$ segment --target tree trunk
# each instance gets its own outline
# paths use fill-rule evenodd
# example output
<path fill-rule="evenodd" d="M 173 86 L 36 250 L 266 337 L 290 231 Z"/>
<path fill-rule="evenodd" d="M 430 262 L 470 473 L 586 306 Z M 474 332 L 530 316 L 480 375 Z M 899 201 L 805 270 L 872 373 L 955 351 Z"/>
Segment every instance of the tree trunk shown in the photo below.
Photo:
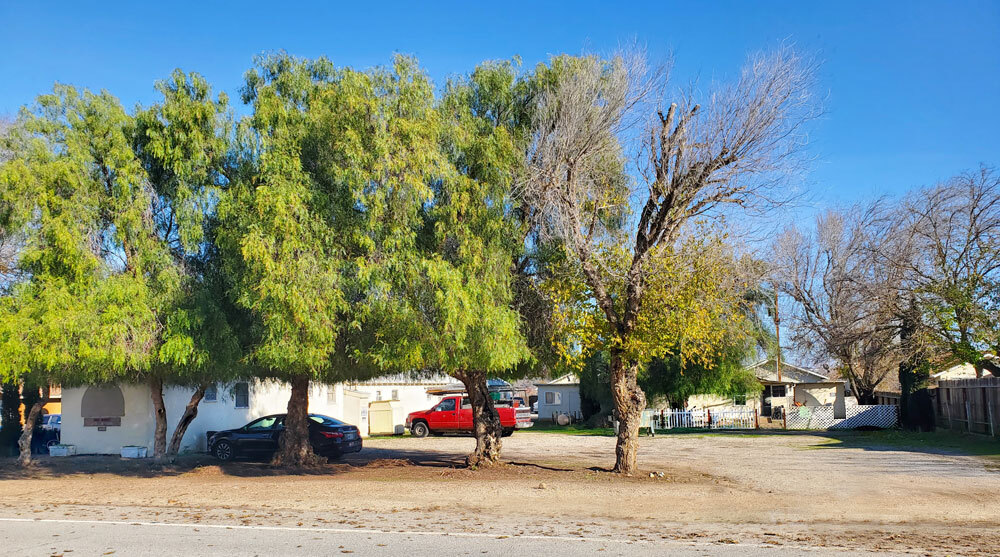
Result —
<path fill-rule="evenodd" d="M 166 411 L 163 398 L 163 388 L 162 379 L 155 377 L 150 379 L 150 387 L 151 397 L 154 408 L 154 445 L 153 454 L 155 463 L 164 463 L 166 460 L 166 446 L 167 420 Z"/>
<path fill-rule="evenodd" d="M 639 429 L 641 414 L 645 407 L 646 400 L 645 395 L 637 383 L 638 364 L 634 362 L 627 362 L 620 351 L 612 349 L 611 354 L 611 380 L 612 392 L 615 405 L 615 417 L 618 423 L 615 472 L 630 476 L 637 471 L 636 460 L 638 447 Z"/>
<path fill-rule="evenodd" d="M 857 392 L 856 395 L 859 405 L 873 405 L 877 403 L 877 398 L 875 394 L 874 389 L 867 388 L 862 391 Z"/>
<path fill-rule="evenodd" d="M 207 386 L 205 383 L 197 387 L 178 422 L 172 435 L 167 451 L 167 458 L 171 463 L 175 459 L 179 451 L 182 440 L 189 426 L 197 416 L 198 412 L 198 407 L 204 396 Z"/>
<path fill-rule="evenodd" d="M 910 299 L 910 311 L 903 315 L 899 333 L 901 346 L 910 354 L 900 362 L 898 368 L 898 379 L 900 387 L 900 399 L 898 409 L 900 426 L 906 429 L 926 431 L 933 430 L 933 408 L 928 413 L 924 398 L 929 400 L 929 394 L 926 389 L 930 373 L 930 367 L 922 351 L 913 349 L 911 345 L 917 330 L 919 315 L 915 301 Z"/>
<path fill-rule="evenodd" d="M 875 404 L 877 399 L 874 393 L 875 386 L 871 385 L 869 381 L 865 380 L 853 370 L 848 368 L 847 376 L 851 386 L 851 390 L 857 400 L 859 405 L 868 405 Z"/>
<path fill-rule="evenodd" d="M 31 450 L 32 439 L 35 426 L 38 421 L 44 406 L 48 399 L 49 391 L 48 387 L 45 387 L 41 397 L 36 397 L 25 417 L 25 423 L 18 441 L 19 452 L 18 463 L 21 467 L 26 467 L 30 465 L 32 461 Z M 28 401 L 28 395 L 24 398 Z"/>
<path fill-rule="evenodd" d="M 297 376 L 291 380 L 291 393 L 287 407 L 284 430 L 279 441 L 279 450 L 275 454 L 272 460 L 272 465 L 279 467 L 297 467 L 314 465 L 320 463 L 320 458 L 313 453 L 309 438 L 308 413 L 308 400 L 309 380 L 308 376 Z"/>
<path fill-rule="evenodd" d="M 2 408 L 2 416 L 0 416 L 0 456 L 12 456 L 17 446 L 18 439 L 22 432 L 20 410 L 21 397 L 20 392 L 20 385 L 16 382 L 2 383 L 2 396 L 0 404 Z"/>
<path fill-rule="evenodd" d="M 503 427 L 498 413 L 489 392 L 485 373 L 478 371 L 456 373 L 465 386 L 472 407 L 473 421 L 473 433 L 476 440 L 476 449 L 466 457 L 466 466 L 473 467 L 491 466 L 499 463 L 502 444 Z"/>

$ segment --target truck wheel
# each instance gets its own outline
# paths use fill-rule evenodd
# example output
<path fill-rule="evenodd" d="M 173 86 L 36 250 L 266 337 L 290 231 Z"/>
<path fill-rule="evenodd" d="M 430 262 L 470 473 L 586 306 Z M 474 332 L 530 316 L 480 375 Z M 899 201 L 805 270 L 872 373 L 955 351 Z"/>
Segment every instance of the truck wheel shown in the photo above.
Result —
<path fill-rule="evenodd" d="M 514 432 L 516 428 L 511 428 L 507 427 L 509 428 L 504 428 L 502 434 L 503 437 L 507 437 L 511 436 Z"/>
<path fill-rule="evenodd" d="M 411 434 L 416 437 L 422 438 L 427 437 L 430 432 L 429 428 L 426 423 L 422 422 L 416 422 L 411 427 Z"/>

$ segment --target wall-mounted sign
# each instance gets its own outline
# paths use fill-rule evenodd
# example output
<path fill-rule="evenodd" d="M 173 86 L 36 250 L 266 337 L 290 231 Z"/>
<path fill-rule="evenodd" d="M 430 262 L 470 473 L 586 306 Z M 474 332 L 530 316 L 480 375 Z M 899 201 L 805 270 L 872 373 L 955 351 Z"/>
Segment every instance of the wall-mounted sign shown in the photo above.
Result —
<path fill-rule="evenodd" d="M 94 427 L 105 428 L 108 426 L 121 427 L 121 417 L 84 417 L 84 427 Z"/>

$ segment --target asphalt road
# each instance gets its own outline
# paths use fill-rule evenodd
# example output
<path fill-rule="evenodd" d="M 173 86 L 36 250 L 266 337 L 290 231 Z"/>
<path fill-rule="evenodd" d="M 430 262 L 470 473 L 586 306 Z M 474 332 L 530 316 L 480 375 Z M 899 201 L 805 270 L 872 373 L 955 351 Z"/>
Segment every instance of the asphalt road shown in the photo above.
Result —
<path fill-rule="evenodd" d="M 503 537 L 437 532 L 406 532 L 299 527 L 235 526 L 220 525 L 76 520 L 72 519 L 44 520 L 0 518 L 0 537 L 3 541 L 2 554 L 13 556 L 57 556 L 70 557 L 118 555 L 139 556 L 187 555 L 210 556 L 258 555 L 262 556 L 281 555 L 326 556 L 339 554 L 428 556 L 497 555 L 544 555 L 548 557 L 577 557 L 581 555 L 676 556 L 784 556 L 798 555 L 843 557 L 858 552 L 820 548 L 712 543 L 695 544 L 686 542 L 628 542 L 609 539 L 529 536 L 525 537 Z"/>

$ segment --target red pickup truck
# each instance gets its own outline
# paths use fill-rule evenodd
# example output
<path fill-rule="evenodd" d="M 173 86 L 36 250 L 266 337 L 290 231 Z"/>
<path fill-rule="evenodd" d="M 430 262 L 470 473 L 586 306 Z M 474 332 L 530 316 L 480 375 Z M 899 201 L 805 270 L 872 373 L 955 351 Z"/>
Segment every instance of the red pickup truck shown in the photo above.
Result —
<path fill-rule="evenodd" d="M 455 395 L 442 398 L 439 403 L 429 410 L 410 413 L 406 418 L 405 425 L 414 437 L 425 437 L 430 434 L 457 433 L 472 433 L 473 429 L 472 409 L 467 397 Z M 529 407 L 519 407 L 515 401 L 509 406 L 502 406 L 503 402 L 497 402 L 497 409 L 503 429 L 503 436 L 510 436 L 515 429 L 529 427 L 533 425 L 531 420 Z"/>

